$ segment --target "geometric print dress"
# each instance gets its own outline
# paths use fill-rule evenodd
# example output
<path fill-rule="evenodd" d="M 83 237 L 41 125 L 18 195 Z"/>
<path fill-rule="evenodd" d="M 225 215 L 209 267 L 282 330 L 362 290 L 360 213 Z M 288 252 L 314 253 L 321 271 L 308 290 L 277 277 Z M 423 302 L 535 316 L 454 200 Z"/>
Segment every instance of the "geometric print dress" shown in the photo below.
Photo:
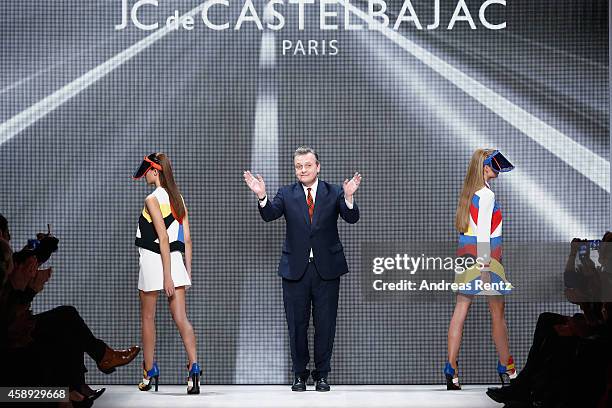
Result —
<path fill-rule="evenodd" d="M 467 232 L 459 234 L 459 245 L 456 256 L 469 257 L 482 260 L 461 273 L 455 273 L 455 282 L 461 286 L 456 292 L 467 295 L 504 295 L 510 293 L 512 286 L 507 280 L 502 262 L 502 215 L 500 205 L 495 199 L 495 195 L 488 184 L 473 194 L 469 210 L 469 226 Z M 493 284 L 487 286 L 485 282 Z M 486 265 L 481 268 L 482 264 Z"/>
<path fill-rule="evenodd" d="M 145 205 L 140 215 L 135 243 L 139 251 L 139 272 L 138 289 L 146 292 L 163 290 L 163 267 L 160 253 L 159 240 L 150 216 Z M 171 276 L 175 287 L 185 286 L 186 290 L 192 285 L 183 261 L 182 254 L 185 250 L 182 220 L 177 220 L 174 215 L 170 203 L 169 196 L 164 188 L 160 186 L 153 191 L 150 196 L 157 198 L 167 231 L 170 244 Z"/>

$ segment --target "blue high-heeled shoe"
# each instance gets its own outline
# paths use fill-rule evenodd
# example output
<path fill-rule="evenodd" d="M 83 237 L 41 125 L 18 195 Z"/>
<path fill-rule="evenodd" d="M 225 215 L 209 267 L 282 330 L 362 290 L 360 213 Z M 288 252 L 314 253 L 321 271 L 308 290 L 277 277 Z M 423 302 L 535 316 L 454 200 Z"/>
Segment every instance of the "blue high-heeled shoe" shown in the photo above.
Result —
<path fill-rule="evenodd" d="M 517 374 L 512 355 L 511 357 L 510 355 L 509 360 L 507 365 L 503 365 L 498 359 L 497 366 L 497 370 L 503 387 L 509 386 L 512 380 L 516 378 L 518 374 Z"/>
<path fill-rule="evenodd" d="M 444 372 L 446 380 L 447 390 L 461 390 L 461 385 L 460 385 L 458 376 L 455 375 L 459 369 L 455 370 L 448 360 L 444 368 Z M 458 366 L 458 362 L 456 362 L 457 368 Z"/>
<path fill-rule="evenodd" d="M 189 376 L 187 382 L 187 394 L 200 394 L 200 378 L 202 370 L 201 369 L 197 362 L 194 362 L 189 370 Z"/>
<path fill-rule="evenodd" d="M 153 381 L 156 393 L 158 390 L 159 377 L 160 371 L 158 366 L 156 362 L 153 363 L 153 367 L 147 371 L 145 367 L 143 361 L 143 379 L 138 385 L 139 390 L 144 391 L 149 391 L 152 387 L 152 383 Z"/>

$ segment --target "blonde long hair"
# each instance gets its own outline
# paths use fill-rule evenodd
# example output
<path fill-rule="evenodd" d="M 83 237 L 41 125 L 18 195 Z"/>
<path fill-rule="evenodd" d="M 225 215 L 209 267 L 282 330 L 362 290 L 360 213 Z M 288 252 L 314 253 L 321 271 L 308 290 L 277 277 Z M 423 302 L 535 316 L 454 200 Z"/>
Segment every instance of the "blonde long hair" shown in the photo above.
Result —
<path fill-rule="evenodd" d="M 455 217 L 455 228 L 460 232 L 467 232 L 469 225 L 469 209 L 472 198 L 475 192 L 485 186 L 484 173 L 483 174 L 484 160 L 495 150 L 491 149 L 477 149 L 473 154 L 466 174 L 464 180 L 462 189 L 460 195 Z"/>
<path fill-rule="evenodd" d="M 162 167 L 162 171 L 159 173 L 161 186 L 168 192 L 171 208 L 178 221 L 182 221 L 186 212 L 182 197 L 174 178 L 171 164 L 168 156 L 162 153 L 157 153 L 156 157 L 159 161 Z"/>

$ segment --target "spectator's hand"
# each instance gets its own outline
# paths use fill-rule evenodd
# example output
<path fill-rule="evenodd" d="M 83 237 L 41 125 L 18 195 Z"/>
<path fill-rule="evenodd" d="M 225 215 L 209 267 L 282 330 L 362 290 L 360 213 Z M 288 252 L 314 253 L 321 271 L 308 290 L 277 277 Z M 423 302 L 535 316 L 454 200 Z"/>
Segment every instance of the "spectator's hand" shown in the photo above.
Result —
<path fill-rule="evenodd" d="M 43 290 L 44 286 L 49 279 L 52 273 L 52 268 L 47 268 L 45 269 L 39 269 L 37 274 L 35 276 L 30 282 L 28 286 L 37 293 L 41 292 Z"/>
<path fill-rule="evenodd" d="M 593 277 L 598 275 L 598 271 L 596 266 L 590 257 L 581 257 L 580 262 L 578 268 L 578 273 L 588 278 Z"/>
<path fill-rule="evenodd" d="M 28 285 L 33 279 L 36 275 L 38 271 L 38 267 L 37 260 L 35 256 L 29 256 L 22 262 L 14 264 L 13 270 L 9 277 L 10 282 L 12 286 L 15 290 L 25 290 Z"/>
<path fill-rule="evenodd" d="M 583 302 L 587 299 L 587 297 L 580 289 L 576 288 L 566 288 L 565 291 L 565 295 L 568 301 L 571 303 L 578 305 Z"/>
<path fill-rule="evenodd" d="M 168 297 L 172 297 L 174 294 L 175 290 L 174 283 L 171 277 L 167 277 L 169 278 L 164 278 L 164 290 L 167 296 Z"/>
<path fill-rule="evenodd" d="M 587 240 L 585 239 L 577 238 L 573 238 L 570 244 L 570 256 L 576 256 L 579 248 L 582 242 L 587 242 Z"/>
<path fill-rule="evenodd" d="M 40 245 L 36 251 L 36 255 L 39 265 L 41 265 L 47 261 L 56 250 L 57 252 L 59 240 L 53 236 L 46 234 L 41 237 L 39 237 Z"/>

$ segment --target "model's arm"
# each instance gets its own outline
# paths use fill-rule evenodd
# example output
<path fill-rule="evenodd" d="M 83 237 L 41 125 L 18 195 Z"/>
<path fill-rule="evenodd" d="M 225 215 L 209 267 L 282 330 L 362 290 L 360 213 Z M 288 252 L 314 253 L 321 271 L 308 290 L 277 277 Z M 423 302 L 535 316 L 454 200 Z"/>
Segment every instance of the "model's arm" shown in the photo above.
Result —
<path fill-rule="evenodd" d="M 174 284 L 172 280 L 171 273 L 169 239 L 161 211 L 160 209 L 158 200 L 153 196 L 149 196 L 145 201 L 147 210 L 150 216 L 159 240 L 160 252 L 163 269 L 164 289 L 167 296 L 170 297 L 174 294 Z"/>
<path fill-rule="evenodd" d="M 491 222 L 495 197 L 494 193 L 488 189 L 483 189 L 479 195 L 479 205 L 476 231 L 477 241 L 477 252 L 478 256 L 486 266 L 485 270 L 488 270 L 488 266 L 490 263 L 490 250 L 491 228 Z"/>
<path fill-rule="evenodd" d="M 187 272 L 191 281 L 192 271 L 192 267 L 191 269 L 192 261 L 192 242 L 190 234 L 189 222 L 188 219 L 187 209 L 185 206 L 185 215 L 183 219 L 183 227 L 185 250 L 185 263 Z"/>

